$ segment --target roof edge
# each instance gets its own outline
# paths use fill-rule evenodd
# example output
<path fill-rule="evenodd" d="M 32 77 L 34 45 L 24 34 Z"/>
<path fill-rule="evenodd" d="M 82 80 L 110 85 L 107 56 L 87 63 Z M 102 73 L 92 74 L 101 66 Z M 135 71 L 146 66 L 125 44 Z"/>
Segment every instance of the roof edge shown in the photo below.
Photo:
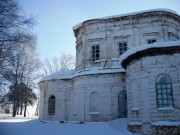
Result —
<path fill-rule="evenodd" d="M 73 79 L 73 78 L 82 76 L 91 75 L 107 74 L 119 73 L 124 72 L 126 71 L 121 67 L 119 68 L 111 68 L 103 69 L 97 68 L 99 69 L 92 69 L 94 68 L 90 69 L 86 69 L 81 71 L 77 71 L 70 75 L 67 75 L 61 76 L 61 74 L 59 75 L 57 75 L 54 77 L 55 74 L 59 72 L 59 71 L 52 74 L 41 79 L 38 83 L 38 84 L 45 81 L 56 80 L 66 80 Z"/>
<path fill-rule="evenodd" d="M 163 8 L 159 8 L 157 9 L 152 9 L 140 11 L 135 12 L 127 13 L 116 15 L 109 16 L 105 17 L 96 18 L 83 21 L 73 26 L 72 28 L 74 31 L 80 28 L 83 24 L 84 23 L 88 21 L 97 20 L 102 19 L 107 20 L 105 19 L 116 18 L 120 17 L 131 16 L 141 14 L 151 12 L 167 12 L 175 14 L 179 16 L 179 15 L 176 11 L 169 9 Z"/>
<path fill-rule="evenodd" d="M 169 42 L 164 42 L 153 44 L 147 44 L 133 48 L 132 48 L 128 50 L 119 57 L 120 66 L 121 64 L 122 66 L 122 67 L 126 69 L 126 66 L 132 61 L 141 57 L 149 55 L 155 55 L 166 54 L 164 53 L 170 54 L 178 52 L 180 52 L 180 45 L 180 41 L 171 41 Z M 177 49 L 178 47 L 179 49 Z M 173 51 L 170 51 L 171 50 Z"/>

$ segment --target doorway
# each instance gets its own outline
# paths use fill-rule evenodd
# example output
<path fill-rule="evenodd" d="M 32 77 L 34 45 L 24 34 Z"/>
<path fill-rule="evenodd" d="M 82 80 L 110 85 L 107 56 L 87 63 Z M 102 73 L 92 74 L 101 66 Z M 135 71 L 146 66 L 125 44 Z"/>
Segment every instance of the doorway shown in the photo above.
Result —
<path fill-rule="evenodd" d="M 118 118 L 123 118 L 127 117 L 127 91 L 125 90 L 123 90 L 119 92 L 118 97 Z"/>

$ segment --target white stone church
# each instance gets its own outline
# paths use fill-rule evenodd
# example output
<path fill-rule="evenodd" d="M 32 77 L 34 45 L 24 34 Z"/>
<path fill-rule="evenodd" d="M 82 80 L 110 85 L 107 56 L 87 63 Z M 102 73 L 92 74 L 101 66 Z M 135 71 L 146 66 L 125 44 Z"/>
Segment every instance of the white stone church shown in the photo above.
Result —
<path fill-rule="evenodd" d="M 134 133 L 151 134 L 161 133 L 162 134 L 180 134 L 180 17 L 175 11 L 164 9 L 156 9 L 141 12 L 118 15 L 88 20 L 78 24 L 73 27 L 74 34 L 76 38 L 76 64 L 74 70 L 59 71 L 42 79 L 39 83 L 40 93 L 40 101 L 39 116 L 40 120 L 76 121 L 108 121 L 119 118 L 128 117 L 128 129 Z"/>

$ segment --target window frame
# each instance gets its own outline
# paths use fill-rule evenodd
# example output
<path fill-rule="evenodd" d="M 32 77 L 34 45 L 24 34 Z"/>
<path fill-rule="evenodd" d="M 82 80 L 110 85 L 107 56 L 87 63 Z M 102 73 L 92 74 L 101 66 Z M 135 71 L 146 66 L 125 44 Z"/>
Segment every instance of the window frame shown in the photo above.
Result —
<path fill-rule="evenodd" d="M 91 93 L 90 98 L 90 112 L 99 112 L 100 99 L 99 98 L 99 93 L 94 91 L 94 92 Z"/>
<path fill-rule="evenodd" d="M 96 62 L 96 61 L 100 60 L 100 45 L 98 44 L 94 44 L 96 45 L 92 45 L 91 48 L 91 60 L 92 62 Z"/>
<path fill-rule="evenodd" d="M 118 44 L 119 56 L 123 54 L 123 53 L 127 51 L 127 49 L 128 45 L 126 41 L 120 41 L 122 42 L 118 42 Z M 121 44 L 121 48 L 120 46 Z M 125 50 L 125 48 L 126 48 L 126 49 Z"/>
<path fill-rule="evenodd" d="M 172 84 L 171 78 L 167 75 L 165 74 L 161 74 L 157 76 L 156 81 L 156 96 L 157 108 L 170 107 L 174 107 L 173 93 Z M 165 76 L 169 78 L 168 79 L 171 81 L 164 83 L 160 82 L 159 83 L 157 79 L 160 77 L 161 77 L 161 78 Z"/>
<path fill-rule="evenodd" d="M 54 95 L 51 95 L 48 100 L 48 114 L 50 115 L 54 115 L 55 113 L 55 101 L 56 99 Z"/>

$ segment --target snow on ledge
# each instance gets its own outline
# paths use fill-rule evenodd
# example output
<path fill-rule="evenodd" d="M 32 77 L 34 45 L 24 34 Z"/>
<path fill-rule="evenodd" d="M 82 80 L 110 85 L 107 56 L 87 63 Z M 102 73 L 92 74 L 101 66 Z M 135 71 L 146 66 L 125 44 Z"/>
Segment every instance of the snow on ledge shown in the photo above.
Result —
<path fill-rule="evenodd" d="M 99 115 L 101 113 L 97 112 L 90 112 L 91 115 Z"/>
<path fill-rule="evenodd" d="M 128 125 L 142 125 L 142 122 L 128 122 Z"/>
<path fill-rule="evenodd" d="M 70 70 L 63 70 L 56 72 L 41 79 L 39 82 L 51 80 L 66 79 L 71 79 L 75 77 L 87 75 L 105 74 L 116 73 L 126 72 L 125 71 L 122 67 L 117 67 L 105 68 L 105 69 L 102 67 L 98 67 L 96 68 L 85 69 L 80 71 L 75 72 L 75 70 L 74 69 Z"/>
<path fill-rule="evenodd" d="M 92 75 L 101 74 L 116 73 L 125 72 L 125 71 L 122 67 L 120 68 L 112 68 L 106 69 L 108 68 L 103 69 L 103 67 L 99 68 L 93 68 L 86 70 L 88 69 L 86 69 L 82 71 L 75 72 L 74 76 L 72 77 L 76 77 L 86 75 Z"/>
<path fill-rule="evenodd" d="M 162 107 L 157 109 L 159 110 L 157 111 L 168 111 L 169 110 L 170 111 L 175 109 L 172 107 Z"/>
<path fill-rule="evenodd" d="M 152 9 L 148 10 L 140 11 L 129 13 L 122 14 L 118 15 L 108 16 L 106 17 L 96 18 L 84 21 L 81 22 L 72 27 L 73 30 L 75 30 L 81 27 L 83 24 L 85 22 L 93 20 L 105 19 L 116 18 L 121 17 L 130 16 L 138 14 L 140 14 L 148 12 L 156 12 L 160 11 L 158 12 L 162 11 L 163 12 L 164 11 L 169 12 L 175 14 L 179 15 L 178 14 L 178 13 L 170 9 L 160 8 L 158 9 Z"/>
<path fill-rule="evenodd" d="M 180 126 L 180 122 L 168 121 L 156 121 L 158 122 L 153 122 L 152 125 L 159 126 Z"/>
<path fill-rule="evenodd" d="M 118 58 L 111 58 L 112 61 L 118 61 Z"/>
<path fill-rule="evenodd" d="M 72 78 L 73 73 L 74 75 L 75 70 L 73 69 L 71 70 L 61 70 L 54 73 L 43 78 L 38 82 L 40 82 L 48 80 L 64 79 L 68 79 Z"/>
<path fill-rule="evenodd" d="M 140 110 L 140 108 L 138 107 L 133 107 L 131 110 L 131 111 L 136 112 Z"/>
<path fill-rule="evenodd" d="M 157 48 L 170 47 L 180 46 L 180 41 L 171 41 L 169 42 L 164 42 L 152 44 L 147 44 L 132 48 L 128 50 L 119 57 L 119 60 L 120 64 L 121 64 L 123 60 L 124 60 L 130 56 L 138 52 L 143 51 L 147 49 L 153 48 Z"/>

